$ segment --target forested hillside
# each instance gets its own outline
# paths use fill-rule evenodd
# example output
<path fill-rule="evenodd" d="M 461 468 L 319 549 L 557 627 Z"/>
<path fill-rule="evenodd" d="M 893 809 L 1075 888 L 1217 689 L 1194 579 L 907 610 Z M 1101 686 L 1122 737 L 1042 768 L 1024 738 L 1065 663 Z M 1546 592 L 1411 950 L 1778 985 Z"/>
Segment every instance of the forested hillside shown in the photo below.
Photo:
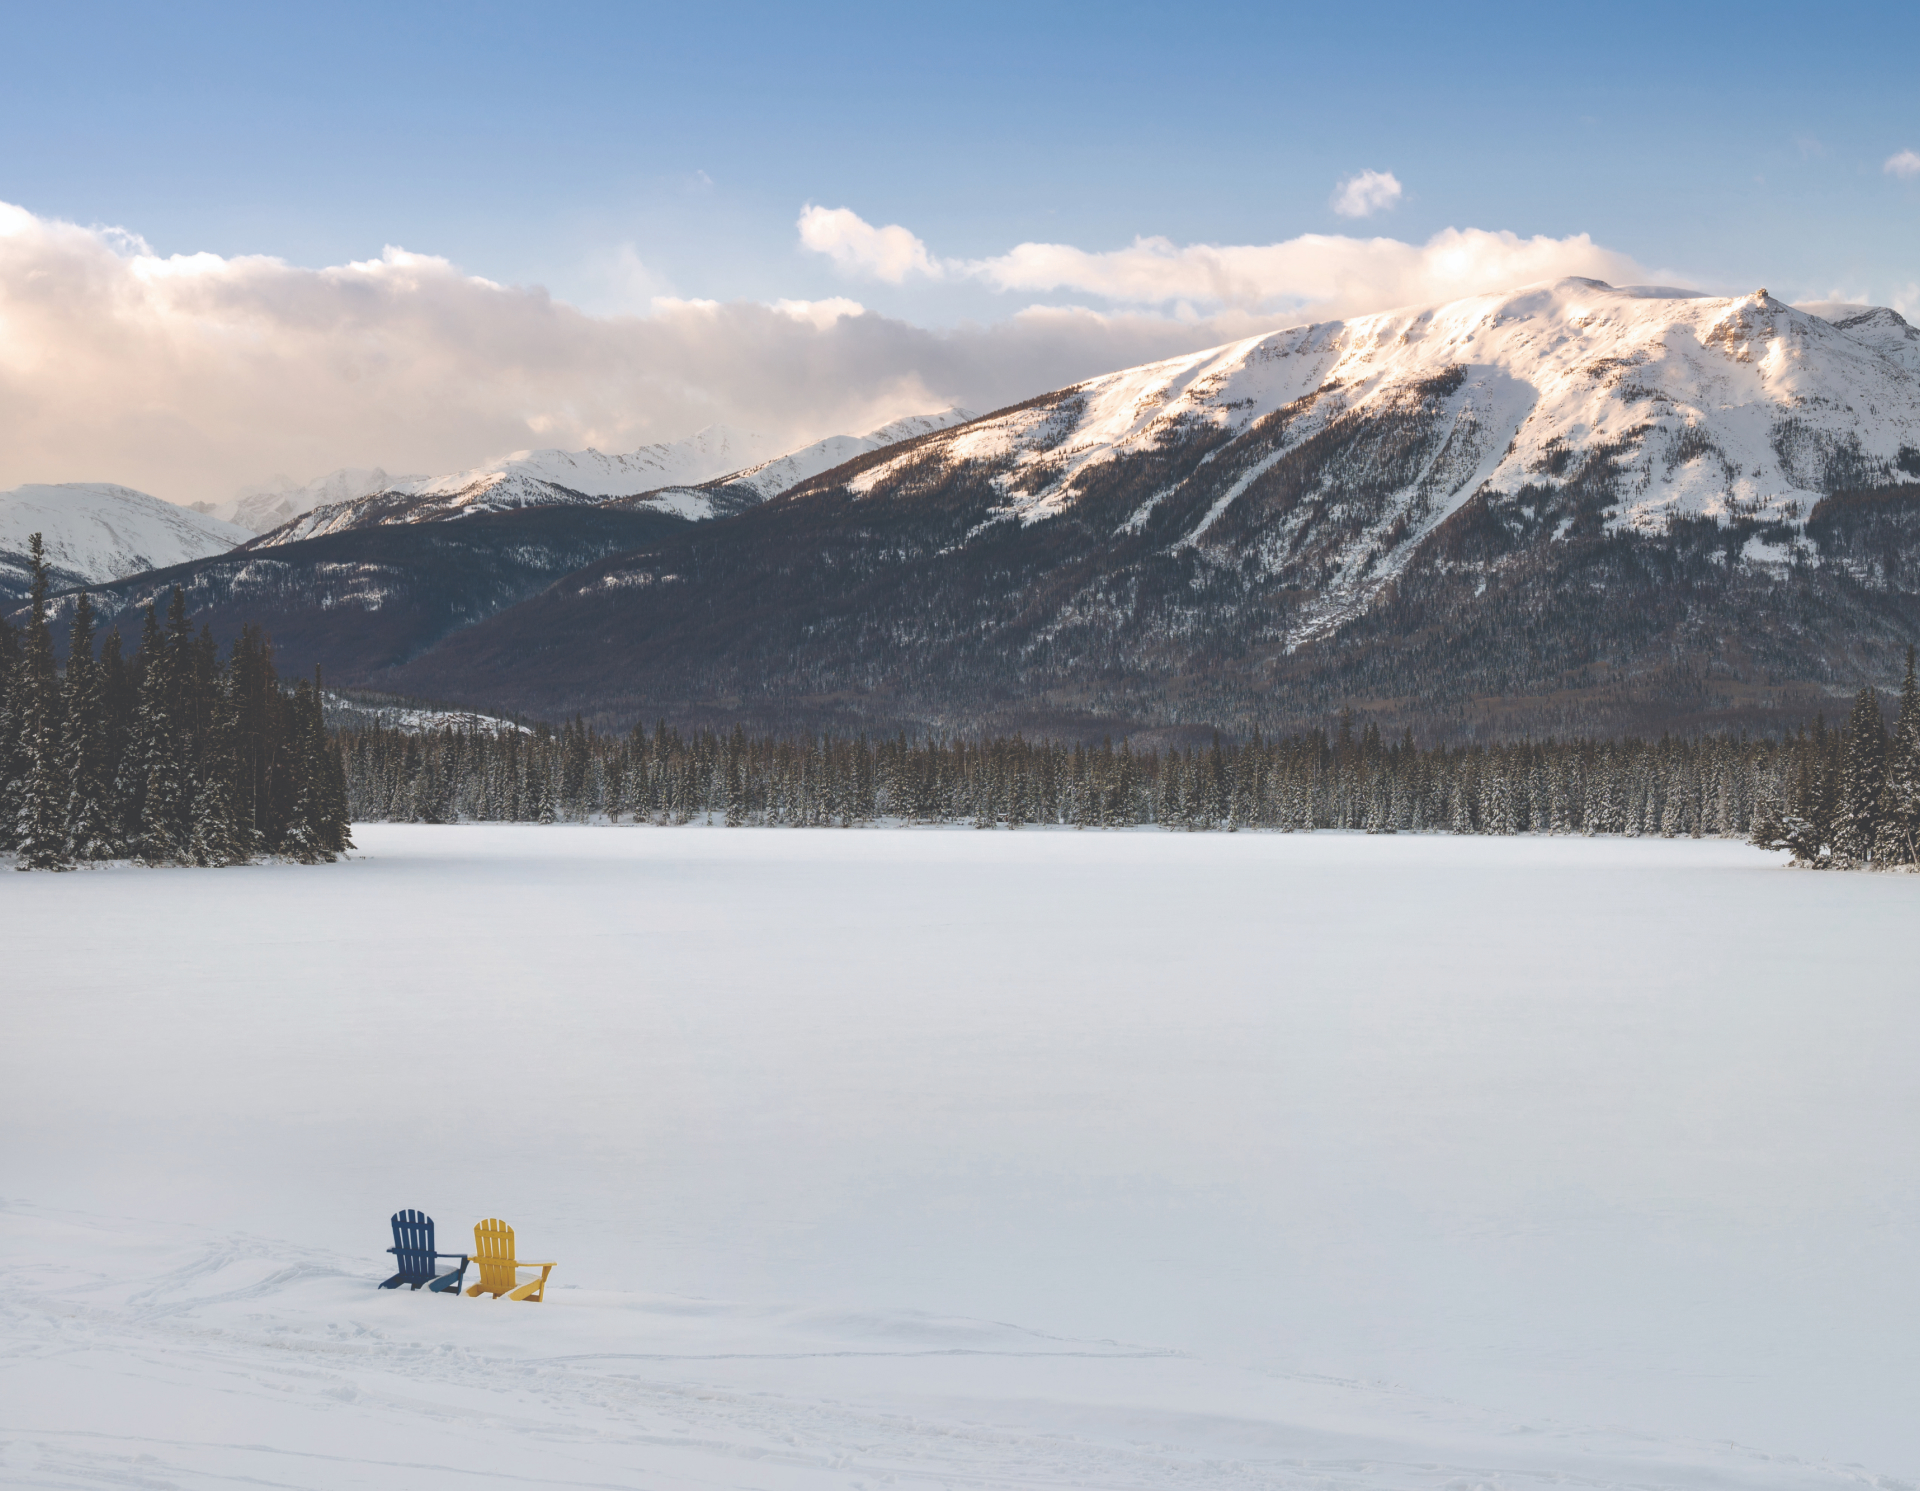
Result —
<path fill-rule="evenodd" d="M 1782 739 L 1585 740 L 1424 749 L 1345 718 L 1334 736 L 1319 732 L 1161 752 L 996 738 L 976 742 L 748 737 L 743 730 L 685 736 L 666 725 L 607 736 L 578 721 L 559 731 L 346 729 L 339 731 L 353 816 L 378 822 L 557 821 L 604 815 L 615 821 L 680 825 L 705 816 L 733 825 L 849 826 L 885 820 L 1016 828 L 1040 823 L 1102 828 L 1151 824 L 1187 830 L 1310 829 L 1739 837 L 1790 850 L 1806 865 L 1912 866 L 1920 857 L 1920 696 L 1910 659 L 1896 726 L 1889 735 L 1873 690 L 1862 690 L 1842 730 L 1819 721 Z"/>
<path fill-rule="evenodd" d="M 226 641 L 252 623 L 269 633 L 285 666 L 303 673 L 322 666 L 330 679 L 343 684 L 369 681 L 458 630 L 538 592 L 552 581 L 603 556 L 645 546 L 689 527 L 685 519 L 654 512 L 563 506 L 487 514 L 454 521 L 348 531 L 261 550 L 249 548 L 93 588 L 96 606 L 108 618 L 182 591 L 192 620 Z M 474 679 L 468 687 L 484 694 L 486 680 Z"/>
<path fill-rule="evenodd" d="M 386 688 L 503 706 L 556 719 L 580 713 L 604 728 L 659 718 L 720 729 L 737 719 L 763 731 L 1006 733 L 1085 739 L 1150 730 L 1293 733 L 1351 707 L 1389 732 L 1457 740 L 1741 729 L 1770 734 L 1810 717 L 1863 677 L 1891 687 L 1920 624 L 1920 377 L 1912 369 L 1912 330 L 1892 311 L 1835 324 L 1757 294 L 1728 298 L 1572 281 L 1294 330 L 1108 375 L 846 463 L 739 517 L 599 562 L 389 671 Z"/>
<path fill-rule="evenodd" d="M 308 862 L 334 859 L 350 843 L 345 783 L 339 751 L 327 737 L 316 685 L 303 680 L 289 693 L 278 681 L 271 648 L 257 627 L 245 627 L 224 661 L 209 629 L 192 629 L 181 590 L 173 590 L 164 623 L 155 604 L 144 609 L 137 645 L 129 658 L 117 627 L 96 647 L 94 609 L 84 592 L 74 603 L 65 671 L 58 667 L 48 613 L 48 572 L 38 534 L 30 545 L 31 603 L 24 629 L 0 623 L 0 852 L 14 851 L 20 869 L 59 869 L 86 862 L 133 857 L 151 865 L 227 866 L 266 853 Z"/>

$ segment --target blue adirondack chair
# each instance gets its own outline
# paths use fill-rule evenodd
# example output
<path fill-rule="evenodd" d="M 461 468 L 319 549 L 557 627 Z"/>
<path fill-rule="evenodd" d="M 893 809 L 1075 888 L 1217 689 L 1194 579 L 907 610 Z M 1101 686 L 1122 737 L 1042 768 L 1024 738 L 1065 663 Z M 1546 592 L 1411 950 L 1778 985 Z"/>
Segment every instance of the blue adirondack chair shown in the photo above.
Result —
<path fill-rule="evenodd" d="M 431 1218 L 418 1211 L 404 1210 L 390 1218 L 395 1245 L 387 1250 L 396 1256 L 399 1272 L 381 1284 L 380 1288 L 395 1288 L 405 1283 L 417 1291 L 424 1284 L 433 1292 L 451 1292 L 457 1297 L 469 1260 L 466 1254 L 440 1254 L 435 1251 L 434 1223 Z M 459 1258 L 459 1270 L 436 1277 L 434 1261 L 439 1258 Z"/>

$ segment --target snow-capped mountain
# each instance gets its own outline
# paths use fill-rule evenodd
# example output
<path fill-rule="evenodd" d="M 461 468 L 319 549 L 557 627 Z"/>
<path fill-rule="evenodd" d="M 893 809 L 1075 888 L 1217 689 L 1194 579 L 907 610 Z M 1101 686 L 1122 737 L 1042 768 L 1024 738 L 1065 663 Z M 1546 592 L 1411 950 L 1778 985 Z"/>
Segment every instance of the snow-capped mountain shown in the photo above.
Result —
<path fill-rule="evenodd" d="M 0 494 L 0 596 L 26 594 L 29 536 L 41 532 L 57 588 L 101 583 L 225 552 L 253 536 L 243 528 L 119 485 L 100 483 L 25 485 Z"/>
<path fill-rule="evenodd" d="M 1763 292 L 1733 297 L 1572 280 L 1294 329 L 1095 378 L 804 478 L 725 528 L 604 561 L 437 648 L 395 686 L 445 694 L 484 661 L 495 696 L 532 712 L 607 690 L 627 710 L 757 708 L 765 719 L 815 718 L 943 729 L 1080 719 L 1130 726 L 1207 719 L 1273 728 L 1364 698 L 1398 718 L 1456 718 L 1463 699 L 1537 698 L 1499 705 L 1506 717 L 1588 728 L 1601 695 L 1617 729 L 1675 719 L 1670 702 L 1686 693 L 1693 718 L 1842 678 L 1895 673 L 1906 639 L 1920 634 L 1920 390 L 1910 326 L 1887 308 L 1794 309 Z M 558 675 L 554 642 L 587 640 Z M 1701 680 L 1751 680 L 1723 697 Z"/>
<path fill-rule="evenodd" d="M 283 476 L 272 484 L 248 489 L 231 501 L 220 505 L 206 502 L 192 504 L 193 509 L 241 526 L 257 534 L 264 533 L 318 507 L 350 502 L 385 491 L 409 489 L 428 479 L 416 476 L 396 476 L 377 468 L 341 468 L 311 482 L 300 485 Z"/>
<path fill-rule="evenodd" d="M 1139 532 L 1157 512 L 1171 519 L 1170 546 L 1288 576 L 1304 543 L 1329 570 L 1307 607 L 1320 628 L 1354 615 L 1445 520 L 1476 496 L 1493 504 L 1550 502 L 1602 460 L 1611 489 L 1601 526 L 1657 533 L 1686 518 L 1798 523 L 1828 493 L 1920 473 L 1920 383 L 1908 361 L 1914 330 L 1888 308 L 1851 308 L 1838 323 L 1786 306 L 1762 292 L 1733 299 L 1572 279 L 1516 292 L 1290 330 L 1092 380 L 937 442 L 940 461 L 992 472 L 999 498 L 981 522 L 1040 523 L 1112 489 L 1116 468 L 1146 461 L 1166 469 L 1166 483 L 1143 490 L 1118 527 Z M 882 492 L 931 453 L 922 449 L 868 465 L 846 484 L 856 497 Z"/>
<path fill-rule="evenodd" d="M 266 533 L 259 546 L 272 547 L 324 534 L 393 523 L 431 521 L 554 503 L 620 503 L 698 519 L 729 514 L 862 453 L 972 417 L 961 410 L 902 419 L 862 437 L 833 437 L 765 461 L 765 439 L 713 424 L 681 441 L 653 444 L 627 454 L 549 450 L 520 452 L 472 470 L 437 477 L 407 479 L 311 507 Z"/>
<path fill-rule="evenodd" d="M 628 454 L 556 450 L 521 451 L 469 470 L 433 477 L 400 479 L 344 498 L 318 503 L 266 531 L 259 546 L 272 547 L 326 534 L 395 523 L 431 521 L 554 503 L 595 503 L 661 487 L 696 484 L 735 469 L 765 450 L 765 440 L 716 423 L 681 441 L 651 444 Z"/>
<path fill-rule="evenodd" d="M 843 730 L 1069 733 L 1301 728 L 1351 706 L 1386 729 L 1501 734 L 1780 727 L 1831 707 L 1831 690 L 1897 680 L 1908 642 L 1920 638 L 1920 381 L 1913 328 L 1886 307 L 1789 307 L 1763 292 L 1732 297 L 1576 280 L 1299 328 L 1087 380 L 977 419 L 955 411 L 749 463 L 731 446 L 685 462 L 542 452 L 307 515 L 349 530 L 294 549 L 299 523 L 194 568 L 193 604 L 220 627 L 269 614 L 277 642 L 356 686 L 625 727 L 638 718 Z"/>
<path fill-rule="evenodd" d="M 536 505 L 549 499 L 552 488 L 592 499 L 619 497 L 656 487 L 697 483 L 735 468 L 765 449 L 765 440 L 716 423 L 681 441 L 651 444 L 628 454 L 610 455 L 591 449 L 579 452 L 548 450 L 520 452 L 474 470 L 431 479 L 416 485 L 420 494 L 454 499 L 461 505 L 479 504 L 494 508 Z"/>
<path fill-rule="evenodd" d="M 1838 302 L 1798 303 L 1795 308 L 1829 321 L 1854 338 L 1874 347 L 1910 371 L 1920 373 L 1920 330 L 1912 326 L 1895 310 L 1885 307 Z"/>
<path fill-rule="evenodd" d="M 955 407 L 937 413 L 911 416 L 886 424 L 862 436 L 832 436 L 766 461 L 695 484 L 670 486 L 624 499 L 622 505 L 649 507 L 698 520 L 739 512 L 854 458 L 979 417 L 971 411 Z"/>

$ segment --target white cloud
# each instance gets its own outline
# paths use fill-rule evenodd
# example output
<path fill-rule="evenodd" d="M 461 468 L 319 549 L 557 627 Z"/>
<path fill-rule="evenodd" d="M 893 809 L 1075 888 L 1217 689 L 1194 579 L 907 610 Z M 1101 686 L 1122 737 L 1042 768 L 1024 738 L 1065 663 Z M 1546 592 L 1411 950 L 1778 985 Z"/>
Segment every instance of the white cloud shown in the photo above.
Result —
<path fill-rule="evenodd" d="M 623 451 L 722 421 L 792 446 L 956 403 L 987 410 L 1102 372 L 1243 335 L 1244 317 L 1184 326 L 1161 316 L 1043 310 L 937 333 L 867 311 L 845 298 L 779 304 L 653 299 L 646 314 L 589 315 L 534 288 L 504 286 L 464 273 L 443 259 L 391 249 L 379 258 L 315 271 L 264 257 L 156 256 L 133 236 L 61 223 L 0 202 L 0 490 L 29 481 L 113 480 L 178 501 L 221 500 L 285 471 L 303 482 L 346 465 L 423 472 L 457 471 L 531 444 Z"/>
<path fill-rule="evenodd" d="M 158 256 L 132 233 L 76 227 L 0 203 L 0 489 L 31 481 L 115 481 L 180 501 L 221 500 L 284 471 L 303 481 L 344 466 L 427 472 L 458 471 L 531 444 L 624 451 L 722 421 L 792 446 L 956 403 L 987 410 L 1090 376 L 1312 319 L 1435 300 L 1573 273 L 1620 281 L 1641 277 L 1628 260 L 1588 242 L 1452 230 L 1422 244 L 1317 236 L 1264 246 L 1180 246 L 1151 238 L 1106 254 L 1035 243 L 985 261 L 939 261 L 905 229 L 871 231 L 851 212 L 815 214 L 816 238 L 863 253 L 876 270 L 940 274 L 1038 298 L 1060 292 L 1105 297 L 1123 310 L 1033 305 L 994 323 L 928 331 L 841 297 L 762 304 L 650 298 L 643 314 L 590 315 L 535 288 L 506 286 L 464 273 L 445 259 L 390 248 L 378 258 L 315 270 L 264 257 Z M 645 265 L 623 255 L 636 296 L 647 284 Z"/>
<path fill-rule="evenodd" d="M 1396 206 L 1404 195 L 1402 185 L 1392 173 L 1367 170 L 1345 180 L 1339 185 L 1332 202 L 1333 211 L 1343 217 L 1359 219 Z"/>
<path fill-rule="evenodd" d="M 970 265 L 969 270 L 999 288 L 1038 291 L 1076 290 L 1131 304 L 1154 305 L 1182 299 L 1251 308 L 1296 307 L 1325 315 L 1345 315 L 1419 302 L 1440 301 L 1535 280 L 1581 275 L 1618 281 L 1640 278 L 1638 267 L 1626 256 L 1595 246 L 1587 236 L 1523 239 L 1511 233 L 1447 229 L 1420 246 L 1386 238 L 1361 239 L 1330 235 L 1308 235 L 1265 246 L 1175 245 L 1165 238 L 1143 238 L 1125 249 L 1093 253 L 1061 245 L 1023 244 L 1004 256 Z"/>
<path fill-rule="evenodd" d="M 1891 156 L 1884 162 L 1883 169 L 1886 173 L 1898 176 L 1904 179 L 1912 179 L 1920 175 L 1920 154 L 1911 149 L 1905 149 Z"/>
<path fill-rule="evenodd" d="M 858 302 L 844 297 L 832 297 L 818 300 L 802 300 L 784 299 L 774 302 L 774 309 L 797 320 L 806 322 L 822 330 L 827 329 L 840 319 L 865 314 L 865 307 Z"/>
<path fill-rule="evenodd" d="M 892 284 L 901 284 L 910 273 L 936 277 L 942 272 L 929 255 L 925 243 L 900 225 L 874 227 L 849 209 L 829 209 L 810 204 L 804 208 L 798 221 L 800 240 L 805 248 L 828 255 L 842 266 Z"/>
<path fill-rule="evenodd" d="M 927 266 L 924 272 L 948 279 L 970 278 L 1000 291 L 1033 293 L 1076 292 L 1132 306 L 1206 306 L 1338 316 L 1448 299 L 1571 274 L 1625 283 L 1647 278 L 1632 258 L 1594 244 L 1588 235 L 1522 238 L 1509 232 L 1448 228 L 1420 245 L 1382 237 L 1363 239 L 1338 235 L 1307 235 L 1268 245 L 1178 245 L 1163 237 L 1140 238 L 1121 250 L 1091 251 L 1061 244 L 1024 242 L 1000 256 L 970 261 L 937 259 L 905 228 L 874 229 L 849 210 L 810 208 L 801 220 L 802 242 L 809 242 L 809 225 L 831 217 L 834 245 L 869 243 L 869 235 L 898 234 Z M 821 248 L 853 266 L 862 261 L 836 248 Z"/>

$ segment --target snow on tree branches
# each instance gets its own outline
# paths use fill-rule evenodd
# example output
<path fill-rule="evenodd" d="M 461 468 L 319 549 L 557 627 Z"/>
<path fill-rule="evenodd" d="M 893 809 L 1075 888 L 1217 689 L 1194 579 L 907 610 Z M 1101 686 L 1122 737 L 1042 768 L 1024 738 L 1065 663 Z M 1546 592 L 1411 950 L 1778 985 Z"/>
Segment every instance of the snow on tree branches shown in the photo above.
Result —
<path fill-rule="evenodd" d="M 0 852 L 13 851 L 18 869 L 62 869 L 83 862 L 130 858 L 154 865 L 223 866 L 270 854 L 307 862 L 330 861 L 351 844 L 343 763 L 325 728 L 317 681 L 283 689 L 274 671 L 271 648 L 257 628 L 246 628 L 223 663 L 210 631 L 192 632 L 181 590 L 174 589 L 165 622 L 150 605 L 134 656 L 124 660 L 118 630 L 109 631 L 96 656 L 92 600 L 83 593 L 75 604 L 65 675 L 57 668 L 48 612 L 49 577 L 39 534 L 29 541 L 33 579 L 28 620 L 20 630 L 0 621 Z"/>
<path fill-rule="evenodd" d="M 1920 701 L 1910 674 L 1898 726 L 1880 769 L 1878 707 L 1870 694 L 1844 732 L 1815 725 L 1779 741 L 1732 738 L 1541 742 L 1424 750 L 1343 719 L 1339 730 L 1163 752 L 1026 741 L 1020 737 L 948 742 L 819 738 L 791 740 L 639 728 L 625 736 L 600 734 L 579 721 L 552 731 L 345 729 L 340 731 L 354 818 L 411 822 L 541 821 L 598 817 L 664 824 L 716 817 L 727 824 L 844 825 L 873 821 L 1110 827 L 1150 824 L 1190 830 L 1351 830 L 1733 837 L 1791 850 L 1803 865 L 1912 865 L 1920 852 Z"/>

